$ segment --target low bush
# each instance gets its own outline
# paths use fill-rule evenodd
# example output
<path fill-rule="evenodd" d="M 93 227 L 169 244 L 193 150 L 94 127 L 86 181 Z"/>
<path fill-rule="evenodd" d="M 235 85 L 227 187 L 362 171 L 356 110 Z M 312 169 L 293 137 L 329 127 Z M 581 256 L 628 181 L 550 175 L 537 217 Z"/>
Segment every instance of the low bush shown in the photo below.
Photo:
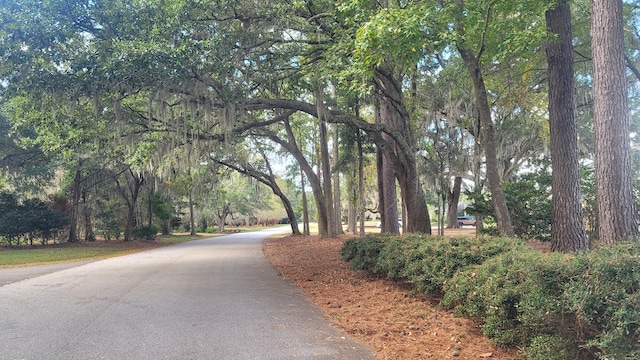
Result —
<path fill-rule="evenodd" d="M 357 239 L 352 239 L 345 242 L 341 250 L 341 259 L 350 263 L 350 267 L 354 270 L 367 270 L 373 272 L 377 262 L 378 262 L 378 256 L 384 245 L 384 235 L 372 235 Z"/>
<path fill-rule="evenodd" d="M 132 238 L 138 240 L 146 240 L 150 241 L 155 239 L 160 229 L 158 226 L 153 225 L 149 226 L 147 226 L 149 225 L 141 227 L 135 228 L 132 231 Z"/>
<path fill-rule="evenodd" d="M 584 271 L 568 284 L 564 296 L 569 311 L 575 314 L 580 337 L 600 358 L 609 360 L 628 359 L 640 359 L 640 244 L 636 242 L 632 244 L 620 244 L 612 247 L 599 249 L 583 256 L 579 259 L 584 265 Z"/>
<path fill-rule="evenodd" d="M 529 346 L 520 351 L 520 355 L 527 360 L 558 360 L 577 359 L 576 355 L 578 351 L 577 345 L 558 336 L 552 335 L 540 335 L 533 338 Z"/>
<path fill-rule="evenodd" d="M 544 254 L 534 250 L 520 249 L 516 251 L 509 251 L 486 261 L 483 265 L 469 267 L 457 273 L 445 286 L 441 305 L 454 308 L 457 314 L 483 318 L 483 333 L 496 344 L 502 346 L 528 346 L 532 338 L 540 335 L 556 335 L 566 338 L 574 331 L 571 319 L 564 311 L 562 296 L 564 287 L 579 271 L 572 260 L 573 256 L 558 253 Z"/>
<path fill-rule="evenodd" d="M 416 248 L 417 253 L 412 255 L 413 260 L 405 269 L 402 275 L 420 290 L 429 293 L 439 293 L 443 290 L 443 286 L 459 271 L 473 265 L 481 264 L 491 258 L 508 251 L 517 251 L 523 249 L 524 245 L 521 241 L 507 238 L 493 238 L 489 237 L 473 238 L 469 237 L 447 238 L 443 239 L 435 237 L 429 237 L 422 242 L 420 246 Z"/>
<path fill-rule="evenodd" d="M 375 235 L 347 241 L 342 250 L 342 256 L 354 269 L 371 271 L 392 278 L 412 282 L 419 290 L 442 295 L 441 305 L 455 309 L 455 313 L 481 319 L 484 334 L 498 346 L 518 346 L 524 359 L 528 360 L 551 359 L 598 359 L 616 360 L 640 358 L 640 244 L 622 244 L 578 256 L 554 253 L 542 253 L 517 240 L 501 238 L 442 238 L 413 235 L 401 236 Z"/>

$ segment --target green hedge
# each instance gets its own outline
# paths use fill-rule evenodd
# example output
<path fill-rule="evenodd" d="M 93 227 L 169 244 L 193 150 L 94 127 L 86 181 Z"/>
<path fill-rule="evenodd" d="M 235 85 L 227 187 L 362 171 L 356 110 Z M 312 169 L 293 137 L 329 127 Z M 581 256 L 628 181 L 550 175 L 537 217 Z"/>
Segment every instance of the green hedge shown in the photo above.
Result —
<path fill-rule="evenodd" d="M 150 241 L 155 239 L 160 229 L 158 226 L 154 225 L 149 226 L 144 226 L 132 229 L 132 234 L 133 239 L 140 240 L 148 240 Z"/>
<path fill-rule="evenodd" d="M 503 238 L 443 238 L 413 235 L 403 236 L 373 235 L 347 241 L 342 249 L 342 256 L 354 269 L 365 270 L 394 279 L 401 279 L 413 283 L 418 290 L 443 296 L 440 305 L 454 309 L 457 314 L 478 318 L 483 322 L 483 333 L 497 345 L 519 347 L 524 358 L 529 360 L 548 359 L 596 358 L 612 360 L 640 359 L 640 244 L 622 244 L 577 256 L 554 253 L 545 254 L 530 248 L 519 240 Z"/>

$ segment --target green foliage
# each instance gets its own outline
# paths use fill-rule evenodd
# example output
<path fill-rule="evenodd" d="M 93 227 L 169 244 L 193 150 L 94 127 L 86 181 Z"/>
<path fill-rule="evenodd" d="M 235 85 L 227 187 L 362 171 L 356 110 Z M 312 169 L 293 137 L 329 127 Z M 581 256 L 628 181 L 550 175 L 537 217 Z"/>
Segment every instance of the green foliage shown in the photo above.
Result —
<path fill-rule="evenodd" d="M 133 239 L 140 240 L 146 240 L 150 241 L 155 239 L 160 229 L 159 227 L 154 225 L 150 226 L 145 226 L 140 227 L 132 229 L 132 234 L 131 234 Z"/>
<path fill-rule="evenodd" d="M 512 181 L 503 183 L 503 188 L 515 233 L 519 237 L 525 239 L 533 238 L 545 241 L 550 240 L 551 212 L 551 175 L 543 169 L 536 172 L 530 173 L 515 177 Z M 474 201 L 473 206 L 468 207 L 466 211 L 472 214 L 486 218 L 488 225 L 483 231 L 488 234 L 494 235 L 492 224 L 494 218 L 493 205 L 487 193 L 482 193 L 477 190 L 466 191 L 466 196 Z"/>
<path fill-rule="evenodd" d="M 620 244 L 613 247 L 599 249 L 581 257 L 584 262 L 585 271 L 568 285 L 565 295 L 568 309 L 575 314 L 583 337 L 589 345 L 597 349 L 600 357 L 604 359 L 636 359 L 640 357 L 640 244 L 636 242 L 632 244 Z"/>
<path fill-rule="evenodd" d="M 568 342 L 560 337 L 552 335 L 540 335 L 533 338 L 529 346 L 520 352 L 522 357 L 527 360 L 558 360 L 575 359 L 578 352 L 578 350 L 575 343 Z"/>
<path fill-rule="evenodd" d="M 420 243 L 412 257 L 417 260 L 408 264 L 401 275 L 417 286 L 419 290 L 427 292 L 441 292 L 444 286 L 453 276 L 457 272 L 471 265 L 480 264 L 497 255 L 512 250 L 524 249 L 524 245 L 520 241 L 506 238 L 497 238 L 483 237 L 479 238 L 463 237 L 442 239 L 435 237 L 431 237 Z"/>
<path fill-rule="evenodd" d="M 55 236 L 56 232 L 69 224 L 69 220 L 62 212 L 58 211 L 39 199 L 27 199 L 20 203 L 17 195 L 7 191 L 0 193 L 0 237 L 11 247 L 13 239 L 17 241 L 16 245 L 18 245 L 21 238 L 28 235 L 31 241 L 38 237 L 43 243 Z"/>
<path fill-rule="evenodd" d="M 603 359 L 638 359 L 640 355 L 640 243 L 622 244 L 578 256 L 556 253 L 544 253 L 528 247 L 518 240 L 485 238 L 443 239 L 427 236 L 404 236 L 374 235 L 345 242 L 341 253 L 344 260 L 349 261 L 353 268 L 412 282 L 421 291 L 442 294 L 441 306 L 453 308 L 458 314 L 481 319 L 483 332 L 498 346 L 520 346 L 523 358 L 528 360 L 581 358 L 585 356 Z"/>
<path fill-rule="evenodd" d="M 206 218 L 200 218 L 200 219 L 198 222 L 198 230 L 201 232 L 207 232 L 208 222 Z"/>
<path fill-rule="evenodd" d="M 376 264 L 381 250 L 385 244 L 384 243 L 386 237 L 383 235 L 370 235 L 360 239 L 351 239 L 345 242 L 341 250 L 341 259 L 350 263 L 350 267 L 355 270 L 367 270 L 372 271 L 376 268 Z"/>
<path fill-rule="evenodd" d="M 438 237 L 419 235 L 397 236 L 381 234 L 376 234 L 357 239 L 347 241 L 342 249 L 342 257 L 344 261 L 349 261 L 353 269 L 366 270 L 383 275 L 391 279 L 405 279 L 412 283 L 421 291 L 432 293 L 441 291 L 443 286 L 457 271 L 470 265 L 479 264 L 490 258 L 506 251 L 520 249 L 525 246 L 519 241 L 505 238 L 491 238 L 485 237 L 477 239 L 468 237 L 452 238 L 443 239 Z"/>
<path fill-rule="evenodd" d="M 205 227 L 207 228 L 203 231 L 201 232 L 210 233 L 214 233 L 218 232 L 218 226 L 211 226 L 209 227 Z"/>
<path fill-rule="evenodd" d="M 470 267 L 459 272 L 447 283 L 444 290 L 445 294 L 441 302 L 443 306 L 455 308 L 457 313 L 484 319 L 483 332 L 495 343 L 503 346 L 526 345 L 530 339 L 539 334 L 552 334 L 558 331 L 565 331 L 565 327 L 570 327 L 565 321 L 561 299 L 563 288 L 576 272 L 570 255 L 558 254 L 544 254 L 537 251 L 521 248 L 516 251 L 508 251 L 477 266 Z"/>
<path fill-rule="evenodd" d="M 121 217 L 126 211 L 125 207 L 119 202 L 111 200 L 98 207 L 98 210 L 95 215 L 98 225 L 101 230 L 106 241 L 110 241 L 112 239 L 118 240 L 123 231 L 125 220 Z"/>
<path fill-rule="evenodd" d="M 526 239 L 534 238 L 540 240 L 550 240 L 551 212 L 551 174 L 541 169 L 540 171 L 519 176 L 513 181 L 503 183 L 503 188 L 510 213 L 515 233 L 520 237 Z"/>

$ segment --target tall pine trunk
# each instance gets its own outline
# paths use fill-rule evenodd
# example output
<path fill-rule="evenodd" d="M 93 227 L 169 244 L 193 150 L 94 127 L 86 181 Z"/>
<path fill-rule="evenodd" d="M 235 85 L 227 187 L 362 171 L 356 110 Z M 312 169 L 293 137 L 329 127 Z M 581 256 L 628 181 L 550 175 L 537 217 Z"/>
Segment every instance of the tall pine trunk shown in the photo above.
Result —
<path fill-rule="evenodd" d="M 580 184 L 575 106 L 572 35 L 570 6 L 567 0 L 561 0 L 554 8 L 546 11 L 546 22 L 549 33 L 557 35 L 557 41 L 552 41 L 547 44 L 546 49 L 548 68 L 549 96 L 549 117 L 552 167 L 552 217 L 551 236 L 552 250 L 563 252 L 573 252 L 586 251 L 589 247 L 585 231 L 581 200 L 582 200 Z"/>
<path fill-rule="evenodd" d="M 591 0 L 591 33 L 594 83 L 593 87 L 594 109 L 595 159 L 596 183 L 596 197 L 598 205 L 599 225 L 599 241 L 606 245 L 611 245 L 618 241 L 635 238 L 638 234 L 638 229 L 633 196 L 630 155 L 629 120 L 624 52 L 624 44 L 622 0 Z"/>

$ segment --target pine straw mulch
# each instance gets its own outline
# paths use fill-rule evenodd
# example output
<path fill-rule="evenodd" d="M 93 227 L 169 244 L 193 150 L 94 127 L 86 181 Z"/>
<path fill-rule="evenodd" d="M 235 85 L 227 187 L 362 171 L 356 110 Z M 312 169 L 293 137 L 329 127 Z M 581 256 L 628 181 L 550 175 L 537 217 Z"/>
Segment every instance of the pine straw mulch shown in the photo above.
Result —
<path fill-rule="evenodd" d="M 266 256 L 282 277 L 291 281 L 305 292 L 312 302 L 321 308 L 337 327 L 357 341 L 367 344 L 372 348 L 377 359 L 488 359 L 509 360 L 516 359 L 516 350 L 495 349 L 481 333 L 478 324 L 471 320 L 452 316 L 452 312 L 437 306 L 439 299 L 412 291 L 407 285 L 372 276 L 362 271 L 352 271 L 347 263 L 340 259 L 340 249 L 349 236 L 344 235 L 336 239 L 321 239 L 317 236 L 293 236 L 267 239 L 262 246 Z"/>

